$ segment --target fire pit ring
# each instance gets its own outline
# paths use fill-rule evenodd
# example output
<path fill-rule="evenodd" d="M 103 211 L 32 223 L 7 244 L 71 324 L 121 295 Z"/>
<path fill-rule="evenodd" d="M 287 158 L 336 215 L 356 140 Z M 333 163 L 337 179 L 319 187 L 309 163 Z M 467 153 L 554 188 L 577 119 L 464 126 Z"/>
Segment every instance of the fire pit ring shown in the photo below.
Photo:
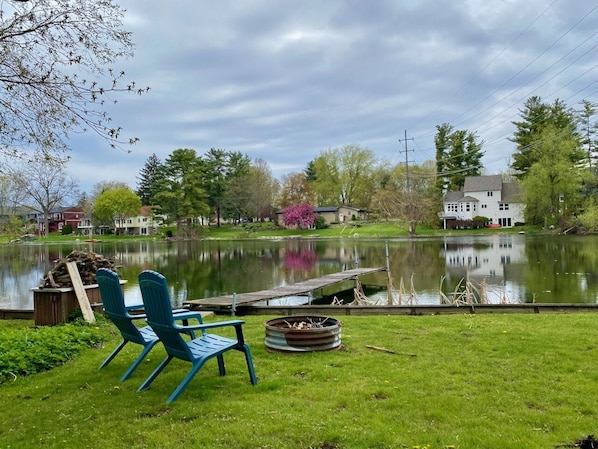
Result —
<path fill-rule="evenodd" d="M 266 349 L 271 352 L 298 353 L 317 351 L 329 351 L 341 348 L 341 326 L 339 321 L 331 317 L 315 316 L 289 316 L 268 320 L 265 324 L 265 341 Z"/>

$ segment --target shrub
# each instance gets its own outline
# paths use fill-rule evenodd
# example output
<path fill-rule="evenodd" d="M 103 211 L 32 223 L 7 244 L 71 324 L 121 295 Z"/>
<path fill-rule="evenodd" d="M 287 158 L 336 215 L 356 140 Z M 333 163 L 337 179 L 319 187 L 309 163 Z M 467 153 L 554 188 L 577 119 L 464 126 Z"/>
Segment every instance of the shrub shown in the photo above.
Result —
<path fill-rule="evenodd" d="M 48 370 L 60 365 L 75 357 L 85 348 L 91 347 L 103 341 L 104 336 L 99 326 L 92 326 L 80 320 L 71 323 L 52 327 L 46 326 L 35 328 L 16 329 L 0 327 L 0 384 L 20 376 L 28 375 Z"/>
<path fill-rule="evenodd" d="M 324 217 L 318 214 L 315 219 L 313 224 L 316 229 L 324 229 L 329 227 Z"/>
<path fill-rule="evenodd" d="M 71 224 L 67 224 L 63 226 L 61 231 L 62 235 L 68 235 L 72 234 L 73 230 L 73 228 Z"/>

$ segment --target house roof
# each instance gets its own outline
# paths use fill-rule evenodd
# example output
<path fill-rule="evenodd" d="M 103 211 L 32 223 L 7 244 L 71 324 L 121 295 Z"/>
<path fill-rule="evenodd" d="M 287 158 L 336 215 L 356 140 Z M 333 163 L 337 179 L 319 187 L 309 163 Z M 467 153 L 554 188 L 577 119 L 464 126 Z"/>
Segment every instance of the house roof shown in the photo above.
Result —
<path fill-rule="evenodd" d="M 450 191 L 445 194 L 443 201 L 444 203 L 453 202 L 470 201 L 468 202 L 478 201 L 474 198 L 467 195 L 467 192 L 501 191 L 501 202 L 520 203 L 523 201 L 522 196 L 522 191 L 520 185 L 516 182 L 502 182 L 502 175 L 492 175 L 488 176 L 484 176 L 466 177 L 463 190 L 457 191 Z"/>
<path fill-rule="evenodd" d="M 479 200 L 473 197 L 469 196 L 464 196 L 457 201 L 459 202 L 479 202 Z"/>
<path fill-rule="evenodd" d="M 318 213 L 327 212 L 337 212 L 339 209 L 339 207 L 335 206 L 328 206 L 324 207 L 318 207 L 314 208 L 314 211 Z"/>
<path fill-rule="evenodd" d="M 444 201 L 447 202 L 456 202 L 460 200 L 464 196 L 463 191 L 459 190 L 461 191 L 450 191 L 445 194 Z"/>
<path fill-rule="evenodd" d="M 515 182 L 503 183 L 502 198 L 503 202 L 522 202 L 522 193 L 521 188 L 519 184 Z"/>
<path fill-rule="evenodd" d="M 500 191 L 502 188 L 502 175 L 490 175 L 488 176 L 476 176 L 466 177 L 464 184 L 463 191 L 466 192 L 493 191 Z"/>

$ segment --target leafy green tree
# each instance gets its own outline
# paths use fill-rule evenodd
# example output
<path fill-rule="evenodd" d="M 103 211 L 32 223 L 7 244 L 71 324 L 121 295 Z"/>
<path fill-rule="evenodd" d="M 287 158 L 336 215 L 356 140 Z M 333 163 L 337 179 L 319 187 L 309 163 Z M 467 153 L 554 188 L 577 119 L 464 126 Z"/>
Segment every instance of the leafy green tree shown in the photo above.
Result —
<path fill-rule="evenodd" d="M 316 195 L 316 201 L 319 206 L 353 206 L 365 208 L 369 208 L 375 185 L 375 176 L 377 161 L 371 150 L 354 145 L 345 145 L 345 146 L 324 151 L 314 160 L 315 172 L 317 176 L 313 184 Z"/>
<path fill-rule="evenodd" d="M 176 222 L 178 236 L 183 236 L 183 225 L 187 225 L 185 231 L 191 232 L 191 225 L 194 220 L 209 213 L 209 208 L 205 191 L 203 187 L 202 176 L 204 165 L 193 149 L 177 149 L 172 152 L 161 167 L 158 173 L 153 193 L 154 202 L 161 207 L 161 211 L 168 216 L 170 221 Z"/>
<path fill-rule="evenodd" d="M 162 163 L 156 154 L 154 152 L 146 161 L 137 178 L 137 188 L 136 193 L 140 198 L 143 205 L 151 205 L 152 195 Z"/>
<path fill-rule="evenodd" d="M 564 102 L 557 99 L 551 104 L 543 103 L 540 97 L 535 96 L 529 98 L 520 112 L 521 120 L 512 122 L 516 128 L 511 140 L 516 144 L 516 151 L 513 155 L 511 167 L 515 172 L 515 176 L 520 179 L 524 179 L 540 153 L 533 150 L 542 143 L 541 136 L 545 128 L 549 127 L 560 134 L 566 139 L 572 138 L 579 146 L 581 138 L 577 130 L 578 119 L 575 112 L 566 106 Z M 570 153 L 573 158 L 572 162 L 578 163 L 579 159 L 576 153 Z"/>
<path fill-rule="evenodd" d="M 598 231 L 598 207 L 595 198 L 590 198 L 585 205 L 583 213 L 578 216 L 579 221 L 588 231 L 593 232 Z"/>
<path fill-rule="evenodd" d="M 528 170 L 527 175 L 522 182 L 526 203 L 526 222 L 534 224 L 542 223 L 546 225 L 556 223 L 559 217 L 572 215 L 580 209 L 582 200 L 581 193 L 582 183 L 589 173 L 587 169 L 581 168 L 579 162 L 584 156 L 583 152 L 580 148 L 578 139 L 554 126 L 545 126 L 539 134 L 537 143 L 533 144 L 530 157 L 535 161 Z"/>
<path fill-rule="evenodd" d="M 117 232 L 121 231 L 122 225 L 127 217 L 138 216 L 141 206 L 141 201 L 135 192 L 127 187 L 119 187 L 114 189 L 108 189 L 99 194 L 94 203 L 93 212 L 100 220 L 108 220 L 112 222 Z"/>
<path fill-rule="evenodd" d="M 35 148 L 45 153 L 69 149 L 69 135 L 73 129 L 95 132 L 112 146 L 135 142 L 137 138 L 121 139 L 121 127 L 112 125 L 107 107 L 115 103 L 114 96 L 118 94 L 144 93 L 148 89 L 138 89 L 133 82 L 123 80 L 124 72 L 114 69 L 113 65 L 119 60 L 134 55 L 131 34 L 122 28 L 124 10 L 111 0 L 36 0 L 3 2 L 0 18 L 0 51 L 2 58 L 0 69 L 0 146 L 6 154 L 16 154 L 20 147 Z"/>
<path fill-rule="evenodd" d="M 437 173 L 436 188 L 442 194 L 450 190 L 458 190 L 464 186 L 465 178 L 469 176 L 479 176 L 483 167 L 481 160 L 484 154 L 482 150 L 483 142 L 478 142 L 478 136 L 473 132 L 465 130 L 456 130 L 449 124 L 445 123 L 437 126 L 437 132 L 435 137 L 436 153 L 436 161 Z"/>

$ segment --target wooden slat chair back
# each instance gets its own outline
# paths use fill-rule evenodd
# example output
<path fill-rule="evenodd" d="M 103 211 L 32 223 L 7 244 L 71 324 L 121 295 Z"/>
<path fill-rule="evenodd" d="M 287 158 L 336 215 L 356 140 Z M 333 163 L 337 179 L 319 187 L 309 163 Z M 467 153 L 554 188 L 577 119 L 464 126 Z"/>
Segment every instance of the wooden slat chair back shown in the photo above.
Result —
<path fill-rule="evenodd" d="M 123 348 L 130 342 L 144 346 L 141 354 L 136 358 L 132 364 L 121 377 L 120 381 L 126 380 L 133 372 L 156 344 L 159 340 L 157 336 L 150 326 L 138 327 L 134 324 L 134 320 L 145 319 L 145 314 L 130 315 L 131 308 L 139 308 L 142 306 L 126 307 L 124 297 L 119 277 L 114 271 L 105 268 L 101 268 L 96 271 L 96 277 L 106 316 L 111 320 L 118 329 L 123 339 L 123 340 L 102 363 L 99 368 L 100 369 L 108 365 Z"/>
<path fill-rule="evenodd" d="M 139 275 L 139 283 L 148 323 L 159 337 L 167 351 L 167 356 L 157 368 L 139 388 L 139 391 L 147 389 L 154 380 L 170 361 L 175 358 L 191 362 L 192 366 L 190 371 L 168 398 L 169 403 L 176 400 L 206 361 L 215 357 L 218 363 L 219 373 L 222 377 L 226 374 L 223 354 L 230 350 L 237 350 L 244 354 L 251 384 L 255 385 L 257 381 L 249 347 L 244 340 L 242 326 L 244 322 L 240 320 L 234 320 L 194 325 L 181 325 L 177 324 L 171 310 L 171 302 L 165 277 L 159 273 L 147 269 Z M 236 339 L 226 337 L 211 333 L 212 329 L 228 327 L 232 326 L 235 330 Z M 191 330 L 201 332 L 201 336 L 188 341 L 181 335 Z"/>

